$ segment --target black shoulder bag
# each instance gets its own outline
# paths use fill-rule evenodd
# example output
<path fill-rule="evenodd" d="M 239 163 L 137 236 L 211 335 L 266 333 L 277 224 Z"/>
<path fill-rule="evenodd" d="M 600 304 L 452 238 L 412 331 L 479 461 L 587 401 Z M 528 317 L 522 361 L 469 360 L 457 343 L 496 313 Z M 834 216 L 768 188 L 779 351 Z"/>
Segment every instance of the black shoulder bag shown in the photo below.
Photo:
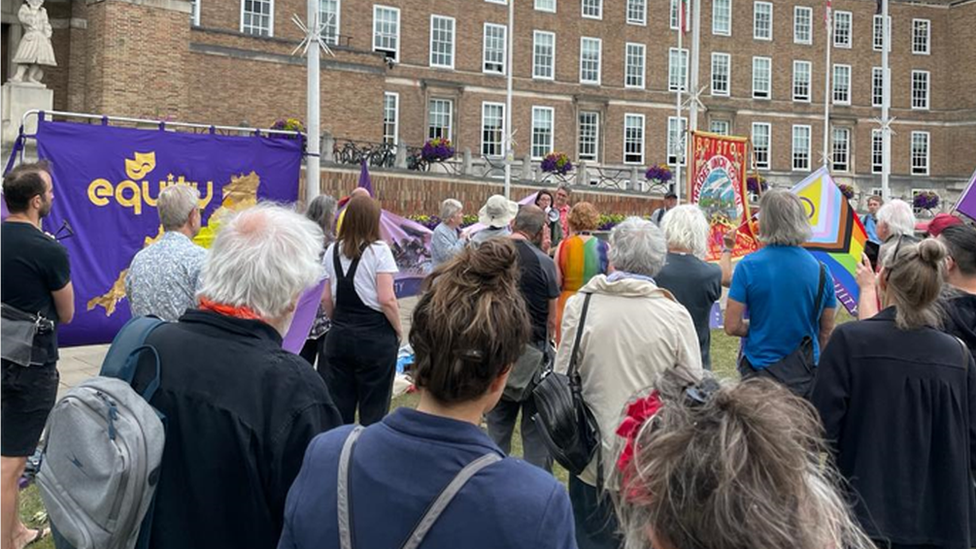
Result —
<path fill-rule="evenodd" d="M 580 343 L 592 294 L 586 293 L 573 345 L 568 374 L 555 373 L 551 368 L 544 373 L 533 393 L 538 412 L 532 418 L 553 458 L 573 475 L 581 475 L 601 446 L 600 430 L 595 417 L 583 399 L 581 381 L 578 369 Z M 602 478 L 602 470 L 597 477 Z"/>
<path fill-rule="evenodd" d="M 812 394 L 816 373 L 816 364 L 814 358 L 814 349 L 812 337 L 804 336 L 799 345 L 793 352 L 776 362 L 760 369 L 754 368 L 743 354 L 740 360 L 740 372 L 743 379 L 755 377 L 764 377 L 778 382 L 800 397 L 809 400 Z M 825 292 L 826 276 L 826 266 L 820 262 L 819 287 L 817 297 L 814 304 L 814 326 L 818 327 Z"/>

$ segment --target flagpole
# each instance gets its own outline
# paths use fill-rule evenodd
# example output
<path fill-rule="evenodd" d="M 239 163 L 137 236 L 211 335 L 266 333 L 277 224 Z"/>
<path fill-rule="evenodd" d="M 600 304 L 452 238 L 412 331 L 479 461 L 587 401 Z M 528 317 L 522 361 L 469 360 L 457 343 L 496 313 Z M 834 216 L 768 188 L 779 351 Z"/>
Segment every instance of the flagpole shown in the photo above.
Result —
<path fill-rule="evenodd" d="M 891 82 L 889 64 L 890 25 L 888 23 L 888 12 L 889 4 L 888 0 L 882 0 L 882 76 L 883 80 L 882 101 L 882 198 L 886 203 L 890 198 L 890 189 L 889 185 L 890 175 L 890 144 L 890 122 L 889 118 Z"/>
<path fill-rule="evenodd" d="M 822 158 L 823 166 L 829 168 L 829 161 L 830 157 L 829 152 L 829 124 L 831 93 L 831 60 L 832 38 L 832 10 L 831 1 L 827 0 L 825 24 L 826 28 L 826 41 L 825 80 L 824 115 L 823 151 Z"/>
<path fill-rule="evenodd" d="M 700 16 L 701 0 L 694 0 L 692 8 L 692 37 L 691 60 L 690 89 L 692 94 L 689 109 L 689 122 L 686 128 L 684 147 L 684 154 L 687 163 L 687 154 L 692 133 L 698 129 L 698 114 L 700 87 L 700 50 L 701 20 Z M 681 183 L 679 180 L 678 188 L 679 202 L 681 193 Z"/>
<path fill-rule="evenodd" d="M 685 66 L 682 54 L 682 45 L 683 27 L 685 14 L 683 9 L 686 0 L 677 0 L 678 4 L 678 17 L 679 19 L 677 28 L 678 36 L 677 44 L 678 54 L 678 62 L 677 66 L 678 78 L 678 83 L 676 97 L 676 112 L 678 128 L 676 133 L 677 140 L 673 145 L 676 150 L 676 163 L 675 193 L 677 196 L 678 203 L 680 203 L 680 186 L 682 168 L 680 154 L 680 142 L 682 137 L 681 130 L 681 112 L 682 90 L 687 80 L 680 77 L 683 75 L 687 76 L 684 70 Z"/>
<path fill-rule="evenodd" d="M 320 49 L 318 43 L 310 41 L 307 53 L 307 138 L 305 163 L 306 167 L 306 208 L 320 192 Z M 319 26 L 318 0 L 307 0 L 307 19 L 309 27 L 317 31 Z"/>
<path fill-rule="evenodd" d="M 508 24 L 506 36 L 507 45 L 506 50 L 506 82 L 506 96 L 504 141 L 505 161 L 504 196 L 509 200 L 511 193 L 511 169 L 514 158 L 514 152 L 512 146 L 512 111 L 513 77 L 514 70 L 513 63 L 514 5 L 514 0 L 508 0 Z"/>

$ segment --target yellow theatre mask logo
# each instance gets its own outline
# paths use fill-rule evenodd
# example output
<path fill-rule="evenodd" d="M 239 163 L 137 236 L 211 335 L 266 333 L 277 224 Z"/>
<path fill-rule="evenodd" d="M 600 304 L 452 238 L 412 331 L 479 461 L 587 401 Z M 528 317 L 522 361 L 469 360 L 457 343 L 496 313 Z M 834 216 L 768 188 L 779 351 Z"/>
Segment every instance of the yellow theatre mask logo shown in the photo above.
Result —
<path fill-rule="evenodd" d="M 135 215 L 141 215 L 144 206 L 156 207 L 158 196 L 163 189 L 171 185 L 187 185 L 196 187 L 200 192 L 200 208 L 207 208 L 213 197 L 213 181 L 207 181 L 204 190 L 198 182 L 187 180 L 185 175 L 167 174 L 165 179 L 157 180 L 155 187 L 155 198 L 151 192 L 153 185 L 149 178 L 150 173 L 156 168 L 156 155 L 154 151 L 148 152 L 134 152 L 132 159 L 124 158 L 125 172 L 128 178 L 114 185 L 108 179 L 98 178 L 91 181 L 88 187 L 88 198 L 93 205 L 101 207 L 108 205 L 113 199 L 119 205 L 132 209 Z"/>

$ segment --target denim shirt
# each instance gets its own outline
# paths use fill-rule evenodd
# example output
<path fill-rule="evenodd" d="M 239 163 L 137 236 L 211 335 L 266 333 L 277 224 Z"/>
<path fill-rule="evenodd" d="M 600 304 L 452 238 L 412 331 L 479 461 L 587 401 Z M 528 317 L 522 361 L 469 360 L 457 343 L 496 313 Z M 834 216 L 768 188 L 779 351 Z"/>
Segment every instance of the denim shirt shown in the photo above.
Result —
<path fill-rule="evenodd" d="M 442 222 L 434 229 L 431 241 L 432 267 L 435 267 L 449 260 L 460 251 L 464 247 L 464 243 L 460 238 L 457 230 L 450 227 Z"/>

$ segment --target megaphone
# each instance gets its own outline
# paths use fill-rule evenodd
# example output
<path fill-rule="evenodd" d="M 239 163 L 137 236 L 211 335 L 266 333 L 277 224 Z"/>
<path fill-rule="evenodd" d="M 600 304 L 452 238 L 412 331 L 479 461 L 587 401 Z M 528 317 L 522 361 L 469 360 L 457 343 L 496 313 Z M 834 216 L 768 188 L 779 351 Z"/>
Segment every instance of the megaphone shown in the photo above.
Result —
<path fill-rule="evenodd" d="M 558 210 L 553 208 L 548 211 L 547 217 L 548 223 L 555 223 L 560 221 L 560 215 Z"/>

